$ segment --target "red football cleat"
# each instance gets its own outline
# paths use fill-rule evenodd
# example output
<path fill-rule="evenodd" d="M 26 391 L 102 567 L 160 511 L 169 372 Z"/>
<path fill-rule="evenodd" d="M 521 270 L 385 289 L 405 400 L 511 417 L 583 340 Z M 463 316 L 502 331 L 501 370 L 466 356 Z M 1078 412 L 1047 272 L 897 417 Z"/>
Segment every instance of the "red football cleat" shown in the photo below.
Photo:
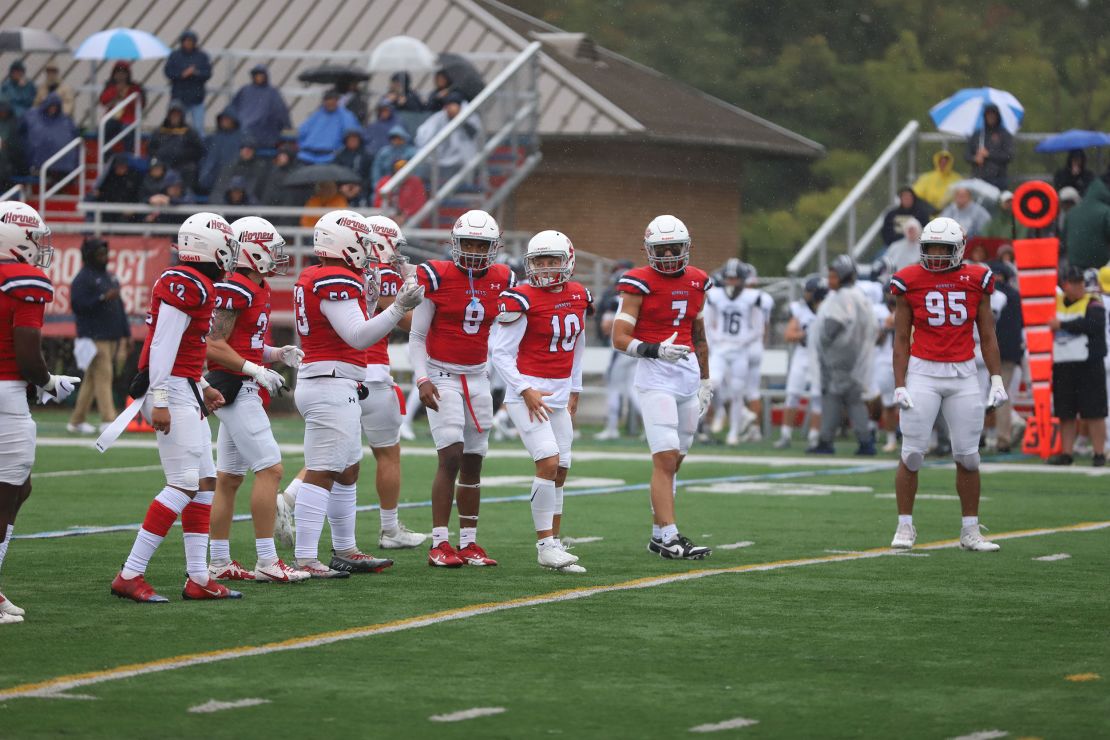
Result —
<path fill-rule="evenodd" d="M 142 573 L 131 579 L 125 579 L 121 572 L 116 576 L 111 585 L 111 593 L 120 598 L 126 598 L 141 603 L 168 603 L 168 599 L 156 593 L 152 586 L 146 582 Z"/>
<path fill-rule="evenodd" d="M 204 600 L 237 599 L 242 597 L 241 592 L 230 590 L 225 586 L 210 578 L 208 584 L 203 586 L 196 582 L 189 576 L 182 591 L 182 595 L 185 600 Z"/>
<path fill-rule="evenodd" d="M 453 568 L 457 568 L 465 565 L 463 560 L 449 542 L 443 541 L 437 546 L 430 549 L 428 556 L 428 564 L 431 566 Z"/>
<path fill-rule="evenodd" d="M 236 560 L 232 560 L 225 563 L 211 563 L 208 568 L 210 578 L 214 578 L 221 581 L 226 580 L 232 580 L 251 581 L 255 580 L 255 576 L 253 572 L 243 568 Z"/>
<path fill-rule="evenodd" d="M 458 550 L 458 555 L 466 564 L 474 566 L 494 566 L 498 565 L 497 561 L 489 558 L 483 548 L 475 543 L 471 543 L 466 547 Z"/>

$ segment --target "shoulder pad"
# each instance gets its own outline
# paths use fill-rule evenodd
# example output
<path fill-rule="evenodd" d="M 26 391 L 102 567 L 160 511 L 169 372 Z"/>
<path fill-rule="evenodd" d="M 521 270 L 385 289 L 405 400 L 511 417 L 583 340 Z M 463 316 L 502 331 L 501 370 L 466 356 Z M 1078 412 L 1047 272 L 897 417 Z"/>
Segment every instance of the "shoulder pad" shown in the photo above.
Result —
<path fill-rule="evenodd" d="M 317 273 L 312 283 L 312 292 L 322 300 L 342 301 L 347 300 L 355 300 L 363 296 L 365 292 L 365 283 L 349 271 L 342 268 L 333 268 L 329 270 Z"/>
<path fill-rule="evenodd" d="M 646 295 L 651 293 L 651 289 L 647 282 L 634 275 L 630 271 L 619 279 L 617 285 L 617 290 L 621 292 L 641 294 Z"/>
<path fill-rule="evenodd" d="M 528 296 L 520 288 L 510 288 L 501 292 L 500 297 L 501 301 L 500 306 L 500 311 L 521 312 L 527 312 L 531 306 Z"/>
<path fill-rule="evenodd" d="M 427 293 L 434 292 L 440 288 L 443 276 L 435 260 L 418 264 L 416 272 L 418 283 L 424 287 Z"/>
<path fill-rule="evenodd" d="M 242 310 L 253 305 L 255 293 L 239 281 L 228 280 L 216 283 L 216 308 L 226 310 Z"/>
<path fill-rule="evenodd" d="M 213 296 L 201 278 L 191 272 L 181 269 L 171 268 L 164 271 L 157 282 L 154 292 L 156 298 L 175 307 L 187 310 L 204 306 Z"/>
<path fill-rule="evenodd" d="M 497 320 L 499 323 L 508 324 L 514 323 L 522 317 L 523 313 L 516 311 L 506 311 L 503 303 L 501 306 L 501 311 L 498 315 Z"/>
<path fill-rule="evenodd" d="M 908 289 L 901 272 L 900 272 L 891 278 L 889 290 L 894 296 L 902 295 L 908 292 Z"/>
<path fill-rule="evenodd" d="M 400 288 L 403 284 L 403 279 L 400 274 L 393 270 L 387 268 L 383 268 L 378 270 L 379 295 L 388 297 L 395 296 Z"/>
<path fill-rule="evenodd" d="M 52 303 L 54 296 L 54 290 L 51 282 L 44 272 L 37 268 L 29 265 L 11 265 L 19 269 L 9 269 L 0 274 L 0 291 L 11 299 L 24 302 L 41 304 Z"/>

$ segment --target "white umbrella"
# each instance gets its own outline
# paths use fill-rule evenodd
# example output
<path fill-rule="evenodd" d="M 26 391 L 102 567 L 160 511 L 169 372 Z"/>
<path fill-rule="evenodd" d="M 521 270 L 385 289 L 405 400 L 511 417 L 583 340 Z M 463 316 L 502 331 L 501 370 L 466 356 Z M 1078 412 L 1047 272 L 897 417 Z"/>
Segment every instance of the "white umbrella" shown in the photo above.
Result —
<path fill-rule="evenodd" d="M 93 34 L 82 42 L 75 52 L 74 57 L 80 59 L 103 60 L 115 59 L 122 60 L 134 60 L 164 58 L 171 53 L 170 48 L 155 36 L 147 32 L 135 29 L 123 28 L 115 28 Z"/>
<path fill-rule="evenodd" d="M 418 39 L 408 36 L 394 36 L 380 43 L 371 54 L 367 70 L 374 72 L 392 72 L 403 71 L 412 72 L 433 70 L 437 68 L 437 56 L 428 46 Z"/>
<path fill-rule="evenodd" d="M 38 52 L 69 52 L 69 46 L 56 35 L 48 31 L 25 27 L 17 27 L 9 29 L 0 30 L 0 50 L 5 51 Z"/>

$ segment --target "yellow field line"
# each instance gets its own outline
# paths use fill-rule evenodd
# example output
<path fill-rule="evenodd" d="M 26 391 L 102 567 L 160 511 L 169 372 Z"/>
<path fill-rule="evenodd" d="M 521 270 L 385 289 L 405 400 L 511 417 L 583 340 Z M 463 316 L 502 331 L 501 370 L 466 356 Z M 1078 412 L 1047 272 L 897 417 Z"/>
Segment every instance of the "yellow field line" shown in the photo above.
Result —
<path fill-rule="evenodd" d="M 538 595 L 462 607 L 365 626 L 325 632 L 258 645 L 223 649 L 182 655 L 107 669 L 63 676 L 0 690 L 0 701 L 22 697 L 51 697 L 77 687 L 152 673 L 238 658 L 313 647 L 334 642 L 423 627 L 509 609 L 578 599 L 609 592 L 646 588 L 721 574 L 757 572 L 894 555 L 898 552 L 885 547 L 849 553 L 781 560 L 722 568 L 685 571 L 679 573 L 639 578 L 612 584 L 560 590 Z M 1061 533 L 1092 531 L 1110 528 L 1110 521 L 1081 523 L 1051 528 L 1028 529 L 992 535 L 992 539 L 1001 540 Z M 934 550 L 955 547 L 959 540 L 951 539 L 916 546 L 916 550 Z"/>

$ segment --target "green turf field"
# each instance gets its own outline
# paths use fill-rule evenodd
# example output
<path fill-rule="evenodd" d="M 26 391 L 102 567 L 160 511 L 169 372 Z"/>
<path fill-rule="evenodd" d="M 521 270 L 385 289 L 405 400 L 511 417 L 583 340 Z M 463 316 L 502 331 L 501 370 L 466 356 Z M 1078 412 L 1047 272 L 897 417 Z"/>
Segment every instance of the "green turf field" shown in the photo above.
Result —
<path fill-rule="evenodd" d="M 697 730 L 724 737 L 1000 737 L 1085 738 L 1110 736 L 1110 529 L 1051 531 L 1110 520 L 1110 477 L 1033 468 L 986 472 L 982 518 L 994 535 L 1010 533 L 997 554 L 970 554 L 950 547 L 960 525 L 950 469 L 927 469 L 915 517 L 919 544 L 944 543 L 909 555 L 886 554 L 894 526 L 892 457 L 794 462 L 760 444 L 737 452 L 705 445 L 683 470 L 678 507 L 680 529 L 697 542 L 719 547 L 703 562 L 666 562 L 645 552 L 650 521 L 645 492 L 600 490 L 647 482 L 646 449 L 638 442 L 604 444 L 582 441 L 572 475 L 587 485 L 566 499 L 564 536 L 595 539 L 574 546 L 587 575 L 559 575 L 536 566 L 527 502 L 487 503 L 482 511 L 479 541 L 502 563 L 496 569 L 430 570 L 423 551 L 393 551 L 397 566 L 379 575 L 284 586 L 246 584 L 239 602 L 181 602 L 184 560 L 179 529 L 169 535 L 147 577 L 172 603 L 150 606 L 116 600 L 107 588 L 133 541 L 133 530 L 13 541 L 0 585 L 27 613 L 26 622 L 0 629 L 0 737 L 469 737 L 674 737 Z M 72 443 L 39 448 L 34 494 L 19 516 L 17 535 L 137 523 L 162 482 L 154 449 L 117 448 L 104 455 Z M 403 519 L 414 530 L 429 531 L 427 500 L 434 459 L 419 442 L 404 457 Z M 487 461 L 486 499 L 526 495 L 532 466 L 517 443 L 503 443 Z M 253 566 L 253 537 L 248 521 L 233 526 L 232 555 Z M 359 538 L 364 549 L 375 550 L 378 516 L 360 513 Z M 46 415 L 40 423 L 40 437 L 63 439 L 61 417 Z M 295 444 L 299 427 L 290 420 L 279 423 L 279 441 Z M 484 708 L 491 714 L 446 723 L 431 718 Z M 214 701 L 238 705 L 208 714 L 188 711 Z M 360 505 L 377 503 L 371 486 L 360 486 Z M 292 451 L 285 456 L 289 475 L 302 462 Z"/>

